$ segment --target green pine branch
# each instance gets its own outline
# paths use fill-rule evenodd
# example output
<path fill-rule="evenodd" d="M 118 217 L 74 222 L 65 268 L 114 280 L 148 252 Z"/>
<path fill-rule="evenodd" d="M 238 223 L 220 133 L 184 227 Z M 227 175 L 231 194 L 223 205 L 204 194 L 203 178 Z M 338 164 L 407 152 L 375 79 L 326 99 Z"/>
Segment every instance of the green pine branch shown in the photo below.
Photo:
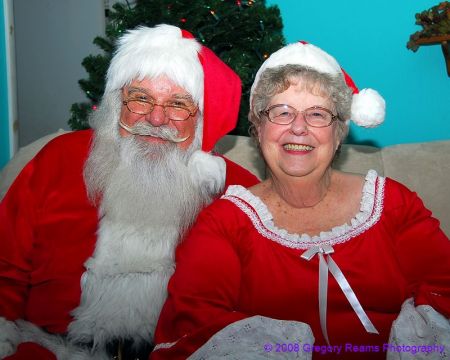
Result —
<path fill-rule="evenodd" d="M 450 35 L 450 1 L 445 1 L 434 6 L 415 15 L 416 20 L 416 24 L 422 26 L 422 30 L 418 31 L 411 35 L 409 40 L 407 43 L 407 48 L 413 51 L 417 51 L 420 45 L 417 41 L 422 38 L 426 38 L 443 35 Z"/>

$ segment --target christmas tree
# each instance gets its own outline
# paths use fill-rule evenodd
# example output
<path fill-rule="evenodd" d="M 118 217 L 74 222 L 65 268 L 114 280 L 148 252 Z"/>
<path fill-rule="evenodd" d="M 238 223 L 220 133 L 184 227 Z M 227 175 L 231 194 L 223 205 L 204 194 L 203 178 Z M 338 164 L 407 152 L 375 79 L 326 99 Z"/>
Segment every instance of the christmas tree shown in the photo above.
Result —
<path fill-rule="evenodd" d="M 238 124 L 232 134 L 248 135 L 248 120 L 249 98 L 250 88 L 256 72 L 264 60 L 273 52 L 286 44 L 282 32 L 283 26 L 278 6 L 267 7 L 264 0 L 208 0 L 190 1 L 164 0 L 138 0 L 131 4 L 127 2 L 114 4 L 111 11 L 107 15 L 106 37 L 96 37 L 93 42 L 103 50 L 104 55 L 90 55 L 85 58 L 82 63 L 88 74 L 88 79 L 79 80 L 79 84 L 90 102 L 76 103 L 71 106 L 71 117 L 68 122 L 73 130 L 85 129 L 89 127 L 88 118 L 91 111 L 95 111 L 104 91 L 106 72 L 112 56 L 116 39 L 126 31 L 139 25 L 154 26 L 161 23 L 171 24 L 189 31 L 203 44 L 211 49 L 240 76 L 242 83 L 242 96 Z"/>

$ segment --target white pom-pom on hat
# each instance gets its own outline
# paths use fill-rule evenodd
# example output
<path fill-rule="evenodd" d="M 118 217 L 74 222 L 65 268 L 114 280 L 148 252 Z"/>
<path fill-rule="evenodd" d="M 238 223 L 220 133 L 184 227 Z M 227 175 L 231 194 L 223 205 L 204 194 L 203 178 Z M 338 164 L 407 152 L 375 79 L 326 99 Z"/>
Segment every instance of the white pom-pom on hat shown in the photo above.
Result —
<path fill-rule="evenodd" d="M 352 89 L 353 93 L 351 108 L 351 119 L 356 125 L 369 128 L 378 126 L 384 121 L 385 115 L 385 101 L 377 91 L 369 88 L 359 91 L 356 85 L 350 76 L 341 68 L 340 68 L 345 80 L 346 84 Z"/>
<path fill-rule="evenodd" d="M 359 91 L 357 87 L 351 78 L 339 65 L 335 58 L 316 46 L 302 41 L 290 44 L 273 53 L 262 65 L 256 74 L 254 82 L 251 88 L 250 99 L 250 108 L 252 103 L 253 94 L 261 75 L 266 69 L 289 64 L 300 65 L 306 66 L 319 72 L 334 75 L 342 75 L 348 87 L 352 88 L 353 94 L 351 109 L 351 119 L 357 126 L 367 127 L 375 127 L 379 125 L 384 121 L 386 104 L 385 101 L 378 92 L 372 89 L 364 89 Z M 347 121 L 350 119 L 343 119 Z"/>
<path fill-rule="evenodd" d="M 364 89 L 359 92 L 353 95 L 351 110 L 351 118 L 357 125 L 365 127 L 375 127 L 379 125 L 384 121 L 385 113 L 385 101 L 378 92 L 372 89 Z"/>

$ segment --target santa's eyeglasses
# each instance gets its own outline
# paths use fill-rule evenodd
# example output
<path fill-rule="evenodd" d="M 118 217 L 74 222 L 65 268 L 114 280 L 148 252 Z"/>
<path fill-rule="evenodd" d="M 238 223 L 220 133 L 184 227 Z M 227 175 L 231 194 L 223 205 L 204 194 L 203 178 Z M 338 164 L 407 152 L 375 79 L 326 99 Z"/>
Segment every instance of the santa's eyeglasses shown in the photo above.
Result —
<path fill-rule="evenodd" d="M 190 116 L 194 116 L 198 110 L 197 106 L 194 111 L 182 106 L 160 104 L 153 102 L 146 101 L 141 99 L 131 99 L 123 101 L 123 105 L 125 105 L 130 112 L 141 115 L 145 115 L 149 114 L 154 110 L 155 106 L 162 106 L 165 116 L 169 119 L 175 121 L 183 121 L 187 120 Z"/>

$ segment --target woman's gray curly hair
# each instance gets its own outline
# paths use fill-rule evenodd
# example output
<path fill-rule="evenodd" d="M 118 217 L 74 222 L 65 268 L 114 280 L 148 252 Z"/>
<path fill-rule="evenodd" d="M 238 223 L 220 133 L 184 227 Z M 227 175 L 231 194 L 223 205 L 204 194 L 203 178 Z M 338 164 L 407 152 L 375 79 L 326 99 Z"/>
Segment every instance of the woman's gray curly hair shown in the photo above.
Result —
<path fill-rule="evenodd" d="M 335 110 L 339 119 L 337 123 L 338 138 L 341 143 L 348 133 L 348 127 L 347 122 L 350 118 L 352 95 L 352 91 L 346 84 L 342 74 L 334 75 L 321 73 L 309 67 L 292 64 L 288 64 L 267 69 L 262 73 L 252 95 L 252 101 L 249 116 L 250 125 L 249 132 L 258 142 L 257 132 L 263 120 L 262 112 L 266 109 L 272 97 L 288 89 L 294 83 L 300 82 L 304 89 L 315 95 L 328 97 L 332 101 Z"/>

